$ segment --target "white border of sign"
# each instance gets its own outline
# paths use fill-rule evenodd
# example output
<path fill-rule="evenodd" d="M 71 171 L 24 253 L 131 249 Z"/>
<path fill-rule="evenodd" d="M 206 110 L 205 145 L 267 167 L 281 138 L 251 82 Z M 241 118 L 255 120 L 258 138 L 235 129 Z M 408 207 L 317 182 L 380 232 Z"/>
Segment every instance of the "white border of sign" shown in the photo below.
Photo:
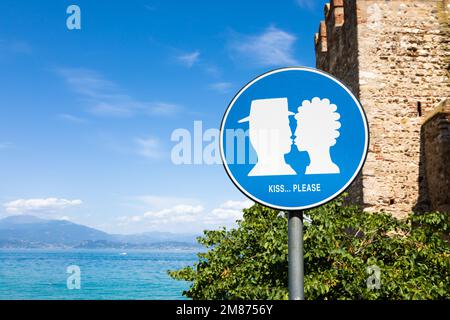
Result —
<path fill-rule="evenodd" d="M 285 67 L 269 71 L 257 77 L 245 85 L 234 97 L 228 106 L 226 111 L 222 119 L 220 130 L 220 153 L 222 160 L 222 162 L 228 175 L 237 188 L 249 198 L 254 201 L 268 207 L 279 210 L 301 210 L 310 209 L 326 203 L 332 200 L 345 191 L 348 186 L 352 183 L 360 172 L 366 160 L 368 151 L 369 141 L 369 131 L 367 117 L 363 108 L 360 102 L 346 86 L 333 76 L 323 71 L 307 67 Z M 336 83 L 348 93 L 358 107 L 362 117 L 366 134 L 365 140 L 364 153 L 357 169 L 354 174 L 344 186 L 338 191 L 329 197 L 319 202 L 307 206 L 293 207 L 277 206 L 261 200 L 247 192 L 235 179 L 229 168 L 225 158 L 223 147 L 224 126 L 229 112 L 241 94 L 256 82 L 270 75 L 281 72 L 288 71 L 291 70 L 298 70 L 311 72 L 323 75 Z"/>

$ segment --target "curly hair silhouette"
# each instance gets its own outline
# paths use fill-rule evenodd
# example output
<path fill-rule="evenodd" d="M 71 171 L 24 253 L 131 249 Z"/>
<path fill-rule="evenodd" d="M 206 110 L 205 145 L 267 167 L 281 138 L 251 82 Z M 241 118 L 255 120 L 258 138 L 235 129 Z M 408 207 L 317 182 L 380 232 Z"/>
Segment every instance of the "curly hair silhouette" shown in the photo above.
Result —
<path fill-rule="evenodd" d="M 336 112 L 337 108 L 336 104 L 330 104 L 330 99 L 322 99 L 315 97 L 310 101 L 305 99 L 299 108 L 295 117 L 297 124 L 295 143 L 299 151 L 307 151 L 311 162 L 307 167 L 305 174 L 333 174 L 340 173 L 339 167 L 332 161 L 330 153 L 330 148 L 336 144 L 336 140 L 340 134 L 338 130 L 341 126 L 340 120 L 340 114 Z"/>

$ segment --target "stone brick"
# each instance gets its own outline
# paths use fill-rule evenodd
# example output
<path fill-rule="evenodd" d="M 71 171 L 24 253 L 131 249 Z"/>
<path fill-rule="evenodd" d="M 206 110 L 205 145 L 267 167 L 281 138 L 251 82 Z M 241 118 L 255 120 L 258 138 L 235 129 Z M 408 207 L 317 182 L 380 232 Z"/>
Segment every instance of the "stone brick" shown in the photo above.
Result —
<path fill-rule="evenodd" d="M 422 162 L 424 174 L 424 180 L 422 193 L 427 196 L 423 200 L 430 210 L 445 211 L 450 212 L 450 99 L 446 99 L 431 112 L 426 116 L 421 132 L 422 150 L 421 154 L 423 158 Z"/>
<path fill-rule="evenodd" d="M 350 200 L 370 211 L 388 211 L 399 218 L 413 212 L 445 207 L 446 195 L 450 195 L 450 190 L 446 184 L 449 172 L 438 168 L 450 168 L 449 150 L 434 138 L 446 136 L 437 133 L 445 124 L 445 114 L 436 117 L 421 128 L 424 118 L 440 102 L 450 96 L 450 55 L 449 0 L 335 0 L 325 7 L 325 21 L 326 37 L 319 40 L 326 42 L 326 51 L 320 51 L 325 45 L 316 46 L 316 67 L 334 75 L 346 84 L 360 100 L 368 118 L 371 137 L 368 157 L 363 170 L 349 189 Z M 438 149 L 445 153 L 431 160 Z"/>

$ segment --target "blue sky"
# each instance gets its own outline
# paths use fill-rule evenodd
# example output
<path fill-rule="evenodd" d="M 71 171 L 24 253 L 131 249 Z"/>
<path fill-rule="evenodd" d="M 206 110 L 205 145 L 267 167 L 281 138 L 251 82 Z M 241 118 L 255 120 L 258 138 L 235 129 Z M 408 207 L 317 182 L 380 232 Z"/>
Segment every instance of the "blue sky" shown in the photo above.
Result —
<path fill-rule="evenodd" d="M 311 66 L 315 64 L 313 37 L 323 16 L 323 4 L 327 1 L 311 0 L 262 1 L 62 1 L 24 1 L 2 0 L 0 8 L 0 217 L 15 214 L 31 214 L 47 218 L 63 218 L 116 233 L 129 233 L 151 231 L 194 232 L 223 225 L 231 226 L 242 208 L 250 204 L 229 180 L 222 165 L 174 165 L 170 158 L 170 152 L 175 143 L 170 139 L 172 131 L 180 127 L 192 130 L 194 120 L 201 120 L 204 129 L 218 128 L 225 109 L 236 92 L 251 79 L 273 68 L 294 65 Z M 67 30 L 67 6 L 77 4 L 81 10 L 81 30 Z"/>

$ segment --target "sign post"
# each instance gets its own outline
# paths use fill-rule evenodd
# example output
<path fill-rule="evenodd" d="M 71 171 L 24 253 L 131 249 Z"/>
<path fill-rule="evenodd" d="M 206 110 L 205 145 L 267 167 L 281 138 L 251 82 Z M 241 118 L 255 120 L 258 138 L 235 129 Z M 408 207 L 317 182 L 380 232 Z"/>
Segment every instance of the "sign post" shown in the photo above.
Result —
<path fill-rule="evenodd" d="M 320 70 L 302 67 L 288 67 L 274 70 L 261 75 L 248 83 L 235 96 L 228 107 L 222 120 L 220 134 L 220 145 L 221 157 L 227 174 L 238 189 L 250 199 L 262 205 L 289 213 L 288 228 L 289 297 L 293 300 L 304 299 L 303 226 L 303 210 L 312 208 L 325 204 L 340 195 L 354 180 L 362 168 L 366 158 L 369 142 L 369 132 L 367 120 L 361 104 L 347 87 L 334 77 Z"/>
<path fill-rule="evenodd" d="M 288 219 L 288 260 L 289 266 L 288 266 L 289 298 L 291 300 L 304 300 L 304 272 L 303 249 L 303 211 L 290 211 Z"/>

